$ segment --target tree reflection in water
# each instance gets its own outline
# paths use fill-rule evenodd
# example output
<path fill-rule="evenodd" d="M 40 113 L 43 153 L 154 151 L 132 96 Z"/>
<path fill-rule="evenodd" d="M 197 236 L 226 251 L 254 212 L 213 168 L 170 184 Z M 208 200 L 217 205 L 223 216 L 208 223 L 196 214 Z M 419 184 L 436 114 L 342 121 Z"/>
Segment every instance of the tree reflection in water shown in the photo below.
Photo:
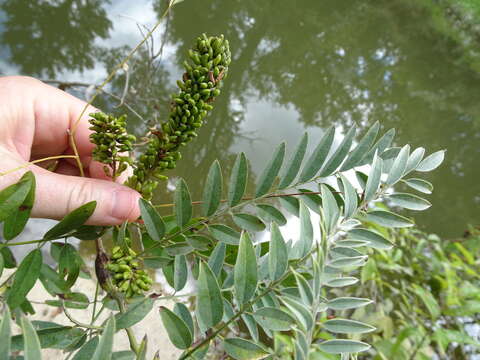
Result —
<path fill-rule="evenodd" d="M 448 148 L 446 163 L 429 178 L 437 187 L 430 199 L 435 206 L 429 211 L 416 217 L 420 224 L 447 236 L 458 234 L 468 222 L 474 222 L 480 206 L 478 176 L 480 106 L 474 97 L 480 83 L 480 76 L 460 61 L 461 55 L 456 45 L 436 32 L 428 23 L 429 14 L 407 0 L 356 1 L 351 2 L 299 0 L 283 1 L 230 0 L 226 1 L 184 1 L 174 8 L 167 25 L 166 46 L 175 51 L 173 55 L 158 56 L 164 34 L 156 33 L 154 43 L 143 48 L 129 63 L 127 92 L 125 92 L 126 72 L 121 72 L 107 89 L 115 97 L 101 97 L 96 105 L 107 110 L 130 112 L 131 125 L 140 133 L 157 120 L 165 119 L 168 109 L 169 92 L 175 91 L 175 81 L 180 75 L 180 65 L 191 42 L 199 33 L 224 34 L 229 39 L 234 57 L 229 76 L 212 114 L 196 140 L 183 151 L 185 159 L 171 174 L 191 179 L 191 192 L 196 199 L 200 197 L 204 179 L 213 160 L 219 158 L 226 175 L 233 162 L 232 147 L 249 149 L 258 154 L 256 168 L 270 155 L 258 152 L 266 138 L 274 144 L 286 139 L 292 147 L 298 140 L 293 132 L 288 139 L 275 138 L 276 131 L 259 134 L 249 144 L 242 136 L 245 131 L 245 111 L 260 101 L 272 113 L 288 108 L 298 131 L 332 125 L 346 126 L 355 121 L 362 129 L 379 119 L 384 130 L 397 127 L 398 143 L 428 144 L 428 151 Z M 7 16 L 1 36 L 11 53 L 10 61 L 19 66 L 24 74 L 46 74 L 52 77 L 61 72 L 83 70 L 97 63 L 109 69 L 120 60 L 130 46 L 99 48 L 94 39 L 106 37 L 115 18 L 106 16 L 110 5 L 98 0 L 43 1 L 7 0 L 0 6 Z M 257 128 L 276 129 L 286 125 L 274 116 L 268 117 L 251 113 Z M 167 1 L 153 1 L 153 7 L 160 18 Z M 118 109 L 120 98 L 124 98 L 124 105 Z M 129 105 L 138 116 L 128 110 Z M 163 199 L 165 192 L 157 195 Z"/>

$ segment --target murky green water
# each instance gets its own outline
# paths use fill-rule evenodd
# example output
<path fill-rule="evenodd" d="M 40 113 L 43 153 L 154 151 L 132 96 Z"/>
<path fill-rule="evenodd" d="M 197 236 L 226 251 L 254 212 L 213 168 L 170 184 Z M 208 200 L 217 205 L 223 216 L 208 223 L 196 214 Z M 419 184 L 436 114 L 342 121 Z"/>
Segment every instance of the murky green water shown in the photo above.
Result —
<path fill-rule="evenodd" d="M 187 177 L 195 199 L 200 196 L 204 178 L 212 161 L 218 157 L 226 173 L 231 166 L 236 152 L 244 150 L 251 161 L 254 174 L 262 169 L 275 146 L 284 139 L 292 147 L 305 130 L 315 139 L 331 123 L 343 129 L 355 122 L 363 129 L 378 119 L 384 129 L 396 127 L 398 144 L 410 143 L 414 146 L 425 146 L 430 153 L 443 148 L 449 149 L 443 166 L 428 178 L 435 184 L 431 210 L 414 216 L 421 227 L 448 236 L 459 236 L 468 223 L 479 223 L 480 204 L 480 76 L 461 60 L 461 53 L 457 46 L 430 27 L 427 14 L 410 6 L 407 0 L 372 1 L 294 0 L 186 0 L 177 6 L 168 20 L 154 37 L 153 47 L 145 47 L 129 64 L 129 91 L 124 101 L 139 114 L 130 116 L 132 126 L 141 134 L 146 122 L 164 118 L 168 108 L 168 96 L 181 72 L 180 63 L 193 38 L 202 32 L 223 33 L 230 41 L 234 59 L 228 81 L 212 115 L 197 140 L 184 151 L 184 159 L 172 175 Z M 5 74 L 26 74 L 45 79 L 98 84 L 105 78 L 107 70 L 141 38 L 135 21 L 150 28 L 160 16 L 165 2 L 138 1 L 24 0 L 5 0 L 0 2 L 0 73 Z M 125 112 L 125 106 L 115 109 L 119 100 L 105 94 L 96 105 L 102 108 Z M 106 89 L 115 96 L 122 96 L 126 77 L 123 73 Z M 92 90 L 84 85 L 68 88 L 80 98 Z M 162 193 L 157 195 L 157 201 L 168 201 L 169 197 Z"/>

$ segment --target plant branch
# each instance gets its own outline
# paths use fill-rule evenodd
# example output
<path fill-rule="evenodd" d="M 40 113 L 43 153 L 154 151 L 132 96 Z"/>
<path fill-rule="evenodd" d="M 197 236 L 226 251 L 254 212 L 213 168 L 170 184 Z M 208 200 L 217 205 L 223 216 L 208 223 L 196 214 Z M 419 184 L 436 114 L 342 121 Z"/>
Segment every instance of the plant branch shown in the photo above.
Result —
<path fill-rule="evenodd" d="M 104 328 L 103 327 L 90 324 L 85 324 L 80 322 L 73 318 L 73 317 L 66 308 L 64 300 L 62 299 L 61 301 L 62 305 L 62 309 L 68 319 L 77 326 L 80 327 L 88 329 L 95 329 L 99 330 Z"/>
<path fill-rule="evenodd" d="M 195 351 L 203 346 L 219 335 L 222 331 L 244 314 L 247 310 L 252 305 L 272 291 L 275 287 L 283 281 L 289 276 L 291 272 L 291 268 L 289 268 L 280 278 L 276 280 L 271 282 L 266 289 L 251 300 L 241 306 L 240 310 L 235 314 L 229 320 L 224 323 L 216 330 L 199 342 L 189 349 L 178 360 L 182 360 L 186 359 L 195 352 Z M 302 258 L 297 260 L 295 263 L 297 265 L 302 263 L 312 256 L 318 249 L 314 248 Z"/>
<path fill-rule="evenodd" d="M 306 192 L 292 193 L 280 194 L 282 193 L 276 194 L 272 194 L 262 197 L 261 198 L 275 198 L 281 197 L 298 196 L 318 195 L 322 193 L 319 191 L 317 192 Z M 153 206 L 157 208 L 174 207 L 174 203 L 169 203 L 167 204 L 163 204 L 155 205 Z M 245 197 L 240 200 L 245 201 L 249 201 L 253 200 L 260 199 L 260 198 L 251 197 Z M 205 203 L 202 201 L 192 201 L 192 205 L 197 205 Z M 219 202 L 224 203 L 228 201 L 227 199 L 221 199 Z M 343 192 L 336 191 L 332 193 L 341 193 Z"/>
<path fill-rule="evenodd" d="M 276 189 L 269 194 L 266 194 L 257 198 L 249 198 L 245 201 L 238 204 L 232 207 L 227 207 L 219 211 L 208 218 L 200 221 L 196 223 L 179 230 L 172 234 L 166 237 L 161 241 L 144 250 L 138 255 L 140 256 L 153 249 L 163 245 L 170 240 L 174 238 L 183 233 L 196 228 L 202 225 L 207 225 L 211 220 L 224 215 L 227 212 L 229 212 L 235 209 L 243 207 L 255 201 L 266 198 L 273 197 L 290 196 L 287 194 L 276 194 L 274 193 L 280 189 Z M 321 176 L 310 179 L 309 181 L 295 183 L 287 188 L 290 189 L 306 184 L 317 181 Z M 318 194 L 318 192 L 306 192 L 304 193 L 295 193 L 299 195 Z"/>

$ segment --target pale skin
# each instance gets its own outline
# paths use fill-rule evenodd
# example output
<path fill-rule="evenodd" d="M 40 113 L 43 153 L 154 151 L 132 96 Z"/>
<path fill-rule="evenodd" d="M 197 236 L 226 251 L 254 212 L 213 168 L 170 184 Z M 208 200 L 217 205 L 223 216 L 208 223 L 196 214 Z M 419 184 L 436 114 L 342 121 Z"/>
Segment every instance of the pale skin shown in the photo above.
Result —
<path fill-rule="evenodd" d="M 33 78 L 12 76 L 0 78 L 0 174 L 9 171 L 31 161 L 53 156 L 74 154 L 69 139 L 68 133 L 73 127 L 87 103 L 67 93 Z M 38 163 L 0 177 L 0 190 L 17 181 L 28 169 L 34 173 L 37 185 L 35 202 L 32 212 L 32 217 L 60 219 L 76 208 L 90 201 L 97 200 L 97 208 L 87 223 L 93 225 L 116 225 L 126 221 L 134 221 L 139 217 L 138 200 L 140 196 L 137 192 L 121 184 L 125 179 L 125 175 L 113 182 L 108 179 L 104 173 L 102 164 L 92 160 L 91 155 L 94 146 L 89 139 L 89 113 L 99 111 L 91 106 L 80 119 L 74 131 L 74 138 L 86 177 L 81 177 L 75 159 L 60 159 L 53 172 L 44 169 L 53 162 Z"/>

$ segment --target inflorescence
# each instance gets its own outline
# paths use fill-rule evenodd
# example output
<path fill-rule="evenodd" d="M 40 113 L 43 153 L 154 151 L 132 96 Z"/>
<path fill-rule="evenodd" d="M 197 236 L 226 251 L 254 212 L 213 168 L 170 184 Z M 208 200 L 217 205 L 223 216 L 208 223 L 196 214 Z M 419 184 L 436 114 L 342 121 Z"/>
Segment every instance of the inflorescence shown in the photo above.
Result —
<path fill-rule="evenodd" d="M 177 160 L 182 157 L 178 149 L 197 136 L 196 130 L 202 126 L 207 113 L 213 109 L 212 103 L 219 94 L 222 81 L 227 75 L 228 69 L 231 59 L 228 41 L 224 39 L 223 35 L 219 37 L 208 37 L 204 34 L 196 40 L 196 45 L 188 53 L 190 61 L 184 61 L 185 72 L 182 80 L 176 81 L 180 91 L 172 96 L 171 110 L 168 121 L 162 124 L 160 129 L 152 129 L 146 150 L 134 165 L 134 174 L 128 179 L 126 184 L 141 193 L 144 198 L 150 199 L 153 191 L 158 184 L 158 180 L 164 180 L 168 178 L 161 173 L 166 170 L 175 168 Z"/>
<path fill-rule="evenodd" d="M 125 294 L 126 297 L 129 298 L 135 295 L 139 295 L 146 291 L 150 290 L 152 281 L 145 270 L 139 269 L 140 265 L 135 251 L 130 248 L 124 250 L 118 246 L 115 246 L 112 250 L 112 254 L 109 262 L 106 266 L 106 269 L 110 271 L 112 275 L 112 281 L 117 290 Z"/>
<path fill-rule="evenodd" d="M 133 144 L 136 140 L 135 136 L 127 133 L 126 126 L 126 114 L 118 118 L 111 115 L 107 115 L 101 112 L 90 114 L 91 118 L 89 121 L 92 126 L 90 128 L 93 132 L 90 136 L 91 141 L 96 145 L 92 153 L 94 159 L 102 163 L 106 164 L 103 169 L 106 175 L 114 180 L 133 163 L 132 159 L 128 153 L 133 150 Z"/>

